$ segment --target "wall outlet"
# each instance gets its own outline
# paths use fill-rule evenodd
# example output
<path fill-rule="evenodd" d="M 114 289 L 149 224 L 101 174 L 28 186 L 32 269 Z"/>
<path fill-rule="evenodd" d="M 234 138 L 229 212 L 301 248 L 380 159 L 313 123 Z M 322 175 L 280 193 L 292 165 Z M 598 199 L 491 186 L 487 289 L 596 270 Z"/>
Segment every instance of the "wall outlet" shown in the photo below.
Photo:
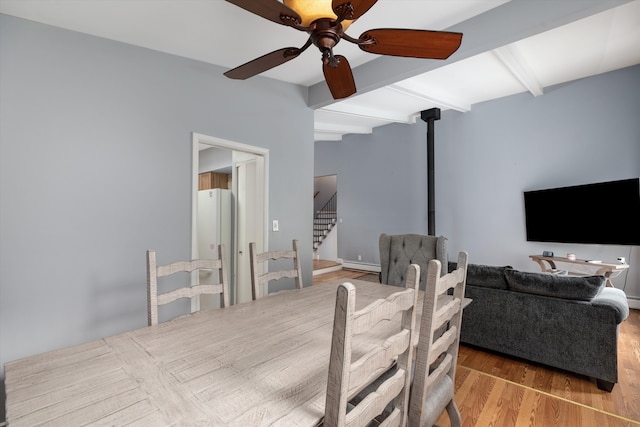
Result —
<path fill-rule="evenodd" d="M 358 261 L 361 261 L 362 260 L 362 256 L 360 255 L 357 256 Z"/>
<path fill-rule="evenodd" d="M 278 220 L 273 220 L 272 223 L 272 231 L 276 232 L 279 231 L 279 224 Z"/>

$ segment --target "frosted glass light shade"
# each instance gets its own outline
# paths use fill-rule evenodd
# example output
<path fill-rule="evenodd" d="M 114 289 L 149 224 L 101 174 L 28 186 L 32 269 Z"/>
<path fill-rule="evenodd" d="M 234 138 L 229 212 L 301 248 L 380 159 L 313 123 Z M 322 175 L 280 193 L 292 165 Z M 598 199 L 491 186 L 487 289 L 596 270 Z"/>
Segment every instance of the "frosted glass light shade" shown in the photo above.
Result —
<path fill-rule="evenodd" d="M 332 0 L 283 0 L 284 4 L 298 13 L 302 19 L 301 26 L 309 26 L 314 21 L 321 18 L 338 19 L 332 8 Z M 346 30 L 353 21 L 346 20 L 341 22 L 343 30 Z"/>

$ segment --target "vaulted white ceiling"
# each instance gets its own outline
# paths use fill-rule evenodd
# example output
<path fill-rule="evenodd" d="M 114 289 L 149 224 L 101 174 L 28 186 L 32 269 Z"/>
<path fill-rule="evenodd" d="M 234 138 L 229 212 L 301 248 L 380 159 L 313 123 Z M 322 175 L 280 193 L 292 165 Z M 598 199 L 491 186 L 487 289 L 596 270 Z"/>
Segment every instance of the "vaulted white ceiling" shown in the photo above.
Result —
<path fill-rule="evenodd" d="M 297 58 L 262 74 L 267 77 L 309 87 L 309 106 L 315 110 L 315 140 L 340 140 L 345 133 L 372 133 L 373 128 L 390 123 L 413 123 L 423 110 L 435 107 L 466 112 L 477 103 L 527 91 L 533 96 L 544 96 L 545 88 L 569 81 L 634 65 L 640 64 L 640 0 L 379 0 L 370 10 L 351 26 L 347 32 L 354 37 L 371 28 L 407 28 L 460 31 L 464 34 L 461 48 L 446 61 L 399 58 L 369 54 L 344 40 L 335 48 L 335 52 L 347 57 L 353 69 L 358 93 L 338 103 L 332 99 L 324 82 L 319 51 L 312 47 Z M 0 12 L 15 16 L 231 68 L 279 48 L 303 46 L 308 36 L 304 33 L 263 19 L 222 0 L 0 0 Z"/>
<path fill-rule="evenodd" d="M 527 91 L 533 96 L 543 96 L 545 88 L 562 83 L 634 65 L 640 63 L 640 1 L 634 1 L 572 22 L 486 51 L 457 61 L 453 61 L 441 67 L 352 98 L 318 109 L 315 113 L 316 140 L 340 140 L 345 133 L 370 133 L 374 127 L 392 122 L 413 123 L 419 117 L 420 111 L 431 108 L 451 109 L 463 112 L 471 110 L 473 104 Z"/>

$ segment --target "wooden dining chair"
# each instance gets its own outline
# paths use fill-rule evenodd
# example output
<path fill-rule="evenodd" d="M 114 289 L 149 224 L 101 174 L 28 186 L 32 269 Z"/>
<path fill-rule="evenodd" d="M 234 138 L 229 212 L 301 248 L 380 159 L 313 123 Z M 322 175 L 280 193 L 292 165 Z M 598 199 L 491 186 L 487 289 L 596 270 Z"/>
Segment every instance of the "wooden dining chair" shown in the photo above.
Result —
<path fill-rule="evenodd" d="M 345 283 L 339 286 L 337 293 L 326 398 L 324 427 L 363 426 L 380 421 L 382 425 L 405 426 L 407 422 L 413 355 L 412 337 L 416 330 L 416 309 L 420 269 L 416 264 L 409 267 L 406 288 L 391 295 L 385 299 L 377 300 L 360 310 L 355 310 L 356 289 L 352 283 Z M 368 343 L 375 342 L 365 354 L 352 361 L 352 350 L 355 337 L 364 333 L 369 333 L 366 337 Z M 402 312 L 402 320 L 400 326 L 385 336 L 373 333 L 376 329 L 385 331 L 389 330 L 389 319 Z M 396 367 L 394 373 L 379 384 L 375 380 L 389 370 L 395 363 Z M 356 404 L 349 403 L 349 398 L 357 394 L 361 399 Z M 384 411 L 384 420 L 379 419 Z"/>
<path fill-rule="evenodd" d="M 455 372 L 458 354 L 464 295 L 465 291 L 468 256 L 466 252 L 459 252 L 457 268 L 450 273 L 440 277 L 442 265 L 439 260 L 430 260 L 427 276 L 422 316 L 421 316 L 419 340 L 416 352 L 415 370 L 410 400 L 409 425 L 419 427 L 431 427 L 446 408 L 452 427 L 459 427 L 461 423 L 461 416 L 454 399 Z"/>
<path fill-rule="evenodd" d="M 301 290 L 303 286 L 301 265 L 298 245 L 298 241 L 294 239 L 292 243 L 293 250 L 274 250 L 258 253 L 256 243 L 251 241 L 249 245 L 252 289 L 252 299 L 256 300 L 261 297 L 269 294 L 269 282 L 273 280 L 278 280 L 284 278 L 295 278 L 295 287 Z M 289 269 L 273 270 L 269 271 L 263 264 L 271 260 L 282 260 L 290 258 L 293 262 L 293 268 Z M 264 269 L 264 273 L 261 269 Z"/>
<path fill-rule="evenodd" d="M 206 294 L 219 294 L 221 308 L 229 306 L 229 298 L 228 267 L 225 247 L 221 243 L 218 247 L 218 259 L 199 259 L 188 261 L 180 261 L 165 265 L 158 266 L 156 262 L 156 250 L 147 250 L 147 292 L 148 322 L 149 326 L 158 324 L 158 307 L 175 301 L 181 298 L 191 298 Z M 158 295 L 158 278 L 172 275 L 180 272 L 197 272 L 197 284 L 191 286 L 178 288 Z M 218 275 L 218 284 L 199 284 L 202 275 L 212 275 L 217 269 Z"/>

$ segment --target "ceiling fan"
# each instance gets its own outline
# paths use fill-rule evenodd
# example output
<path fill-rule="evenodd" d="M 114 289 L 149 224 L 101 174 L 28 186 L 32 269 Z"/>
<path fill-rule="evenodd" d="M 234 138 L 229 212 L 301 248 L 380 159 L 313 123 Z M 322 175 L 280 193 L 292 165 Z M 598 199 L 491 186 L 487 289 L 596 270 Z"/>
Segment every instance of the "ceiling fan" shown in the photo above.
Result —
<path fill-rule="evenodd" d="M 351 68 L 346 58 L 341 55 L 334 55 L 333 48 L 342 39 L 358 45 L 364 51 L 376 54 L 431 59 L 446 59 L 459 48 L 463 34 L 453 32 L 406 29 L 374 29 L 366 31 L 357 39 L 347 35 L 345 31 L 351 23 L 369 10 L 378 0 L 282 0 L 226 0 L 229 2 L 271 21 L 309 33 L 310 37 L 302 47 L 287 47 L 271 52 L 228 71 L 223 74 L 230 78 L 243 80 L 280 65 L 298 56 L 313 44 L 318 47 L 322 55 L 323 71 L 327 84 L 334 99 L 345 98 L 357 92 Z"/>

